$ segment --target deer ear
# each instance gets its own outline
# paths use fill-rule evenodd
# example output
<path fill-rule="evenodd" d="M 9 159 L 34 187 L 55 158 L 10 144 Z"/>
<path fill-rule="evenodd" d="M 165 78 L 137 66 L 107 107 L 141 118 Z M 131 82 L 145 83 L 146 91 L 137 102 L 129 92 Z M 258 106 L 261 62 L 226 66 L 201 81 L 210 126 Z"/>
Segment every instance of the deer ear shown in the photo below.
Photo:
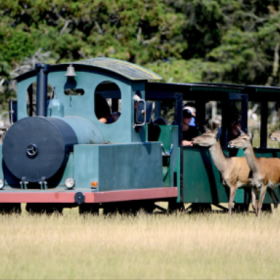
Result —
<path fill-rule="evenodd" d="M 217 127 L 213 132 L 215 135 L 216 140 L 219 141 L 220 134 L 219 136 L 220 127 Z"/>
<path fill-rule="evenodd" d="M 204 129 L 206 133 L 209 132 L 211 132 L 211 130 L 204 125 Z"/>
<path fill-rule="evenodd" d="M 241 130 L 242 129 L 238 127 L 238 129 L 240 133 L 240 135 L 246 135 L 246 133 L 245 132 Z"/>
<path fill-rule="evenodd" d="M 254 135 L 253 136 L 253 131 L 251 129 L 248 133 L 248 135 L 250 138 L 250 140 L 252 140 Z"/>
<path fill-rule="evenodd" d="M 215 130 L 213 131 L 216 135 L 216 137 L 219 132 L 219 129 L 221 128 L 215 128 Z"/>

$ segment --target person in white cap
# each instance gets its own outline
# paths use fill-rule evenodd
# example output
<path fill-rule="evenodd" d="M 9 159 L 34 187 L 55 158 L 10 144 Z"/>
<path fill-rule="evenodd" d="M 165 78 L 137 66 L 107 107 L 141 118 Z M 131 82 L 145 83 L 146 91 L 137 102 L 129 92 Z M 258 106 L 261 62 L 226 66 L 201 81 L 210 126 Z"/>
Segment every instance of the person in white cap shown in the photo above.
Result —
<path fill-rule="evenodd" d="M 191 106 L 184 106 L 183 110 L 188 109 L 190 111 L 193 116 L 191 121 L 190 126 L 196 126 L 195 120 L 196 114 L 196 108 Z"/>
<path fill-rule="evenodd" d="M 183 139 L 182 144 L 184 146 L 193 146 L 192 139 L 197 136 L 198 136 L 198 129 L 194 126 L 190 126 L 191 121 L 194 116 L 189 109 L 185 108 L 183 110 L 182 128 L 183 132 L 182 139 Z"/>

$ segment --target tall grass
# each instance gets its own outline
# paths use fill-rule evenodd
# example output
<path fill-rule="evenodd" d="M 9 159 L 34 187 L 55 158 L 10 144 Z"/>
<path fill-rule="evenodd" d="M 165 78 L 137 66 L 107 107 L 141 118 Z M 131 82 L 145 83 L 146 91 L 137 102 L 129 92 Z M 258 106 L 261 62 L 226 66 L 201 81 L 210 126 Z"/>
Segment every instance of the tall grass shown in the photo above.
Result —
<path fill-rule="evenodd" d="M 20 215 L 0 216 L 1 230 L 1 238 L 0 249 L 1 255 L 0 278 L 5 279 L 175 279 L 279 279 L 280 271 L 279 261 L 280 253 L 280 215 L 263 215 L 257 220 L 253 214 L 246 215 L 236 214 L 229 218 L 227 214 L 219 214 L 191 215 L 187 214 L 169 215 L 150 215 L 140 214 L 134 217 L 116 215 L 112 217 L 92 216 L 81 217 L 76 210 L 65 210 L 63 216 L 31 216 L 26 213 Z"/>

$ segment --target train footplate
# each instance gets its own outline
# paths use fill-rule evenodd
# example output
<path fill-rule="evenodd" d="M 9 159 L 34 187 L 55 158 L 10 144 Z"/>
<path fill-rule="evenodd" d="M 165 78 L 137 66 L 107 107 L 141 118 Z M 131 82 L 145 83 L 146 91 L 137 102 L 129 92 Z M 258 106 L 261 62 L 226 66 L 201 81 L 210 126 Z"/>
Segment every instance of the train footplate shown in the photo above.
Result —
<path fill-rule="evenodd" d="M 26 191 L 20 191 L 0 192 L 0 203 L 75 203 L 79 205 L 86 203 L 120 202 L 122 201 L 139 200 L 159 200 L 173 198 L 177 198 L 178 194 L 178 187 L 164 187 L 162 188 L 145 189 L 112 191 L 102 192 L 93 192 L 82 190 L 80 192 L 68 191 L 52 191 L 48 190 L 32 192 L 28 190 Z"/>

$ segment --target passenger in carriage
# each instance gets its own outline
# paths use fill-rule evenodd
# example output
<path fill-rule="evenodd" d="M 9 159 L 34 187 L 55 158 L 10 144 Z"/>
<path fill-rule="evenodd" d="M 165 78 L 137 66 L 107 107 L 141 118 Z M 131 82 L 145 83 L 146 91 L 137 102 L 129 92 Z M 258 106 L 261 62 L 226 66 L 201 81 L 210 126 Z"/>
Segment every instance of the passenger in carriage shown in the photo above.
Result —
<path fill-rule="evenodd" d="M 232 113 L 229 118 L 229 122 L 226 130 L 225 137 L 226 143 L 227 143 L 232 140 L 237 138 L 241 133 L 240 134 L 241 124 L 241 118 L 239 114 L 235 113 Z M 222 137 L 221 136 L 221 127 L 220 127 L 218 135 L 218 138 Z"/>
<path fill-rule="evenodd" d="M 120 112 L 116 111 L 117 112 L 113 112 L 111 116 L 112 120 L 112 123 L 117 121 L 119 118 L 121 114 Z"/>
<path fill-rule="evenodd" d="M 160 129 L 159 125 L 167 125 L 167 124 L 164 118 L 160 117 L 157 117 L 154 121 L 151 121 L 148 125 L 148 141 L 158 141 L 161 131 L 161 127 Z"/>
<path fill-rule="evenodd" d="M 241 119 L 240 115 L 236 114 L 233 114 L 230 118 L 230 123 L 228 128 L 227 139 L 229 141 L 230 141 L 238 137 L 241 133 L 240 134 L 241 124 Z"/>
<path fill-rule="evenodd" d="M 198 136 L 198 131 L 197 127 L 193 126 L 190 125 L 192 120 L 195 116 L 192 113 L 188 108 L 184 107 L 183 110 L 183 119 L 182 128 L 183 132 L 182 139 L 183 139 L 182 144 L 184 146 L 193 146 L 193 144 L 192 139 Z"/>
<path fill-rule="evenodd" d="M 187 110 L 191 111 L 191 113 L 193 116 L 190 123 L 190 126 L 199 126 L 196 123 L 196 111 L 195 104 L 192 102 L 188 102 L 184 105 L 183 106 L 184 109 L 189 109 Z"/>
<path fill-rule="evenodd" d="M 113 123 L 117 121 L 121 114 L 120 112 L 113 112 L 111 115 L 111 111 L 109 106 L 105 98 L 98 94 L 96 94 L 96 102 L 95 109 L 96 115 L 98 119 L 101 123 L 108 124 Z"/>
<path fill-rule="evenodd" d="M 110 108 L 105 98 L 98 94 L 96 94 L 95 101 L 95 113 L 98 120 L 102 123 L 107 123 L 111 116 L 111 113 Z"/>

